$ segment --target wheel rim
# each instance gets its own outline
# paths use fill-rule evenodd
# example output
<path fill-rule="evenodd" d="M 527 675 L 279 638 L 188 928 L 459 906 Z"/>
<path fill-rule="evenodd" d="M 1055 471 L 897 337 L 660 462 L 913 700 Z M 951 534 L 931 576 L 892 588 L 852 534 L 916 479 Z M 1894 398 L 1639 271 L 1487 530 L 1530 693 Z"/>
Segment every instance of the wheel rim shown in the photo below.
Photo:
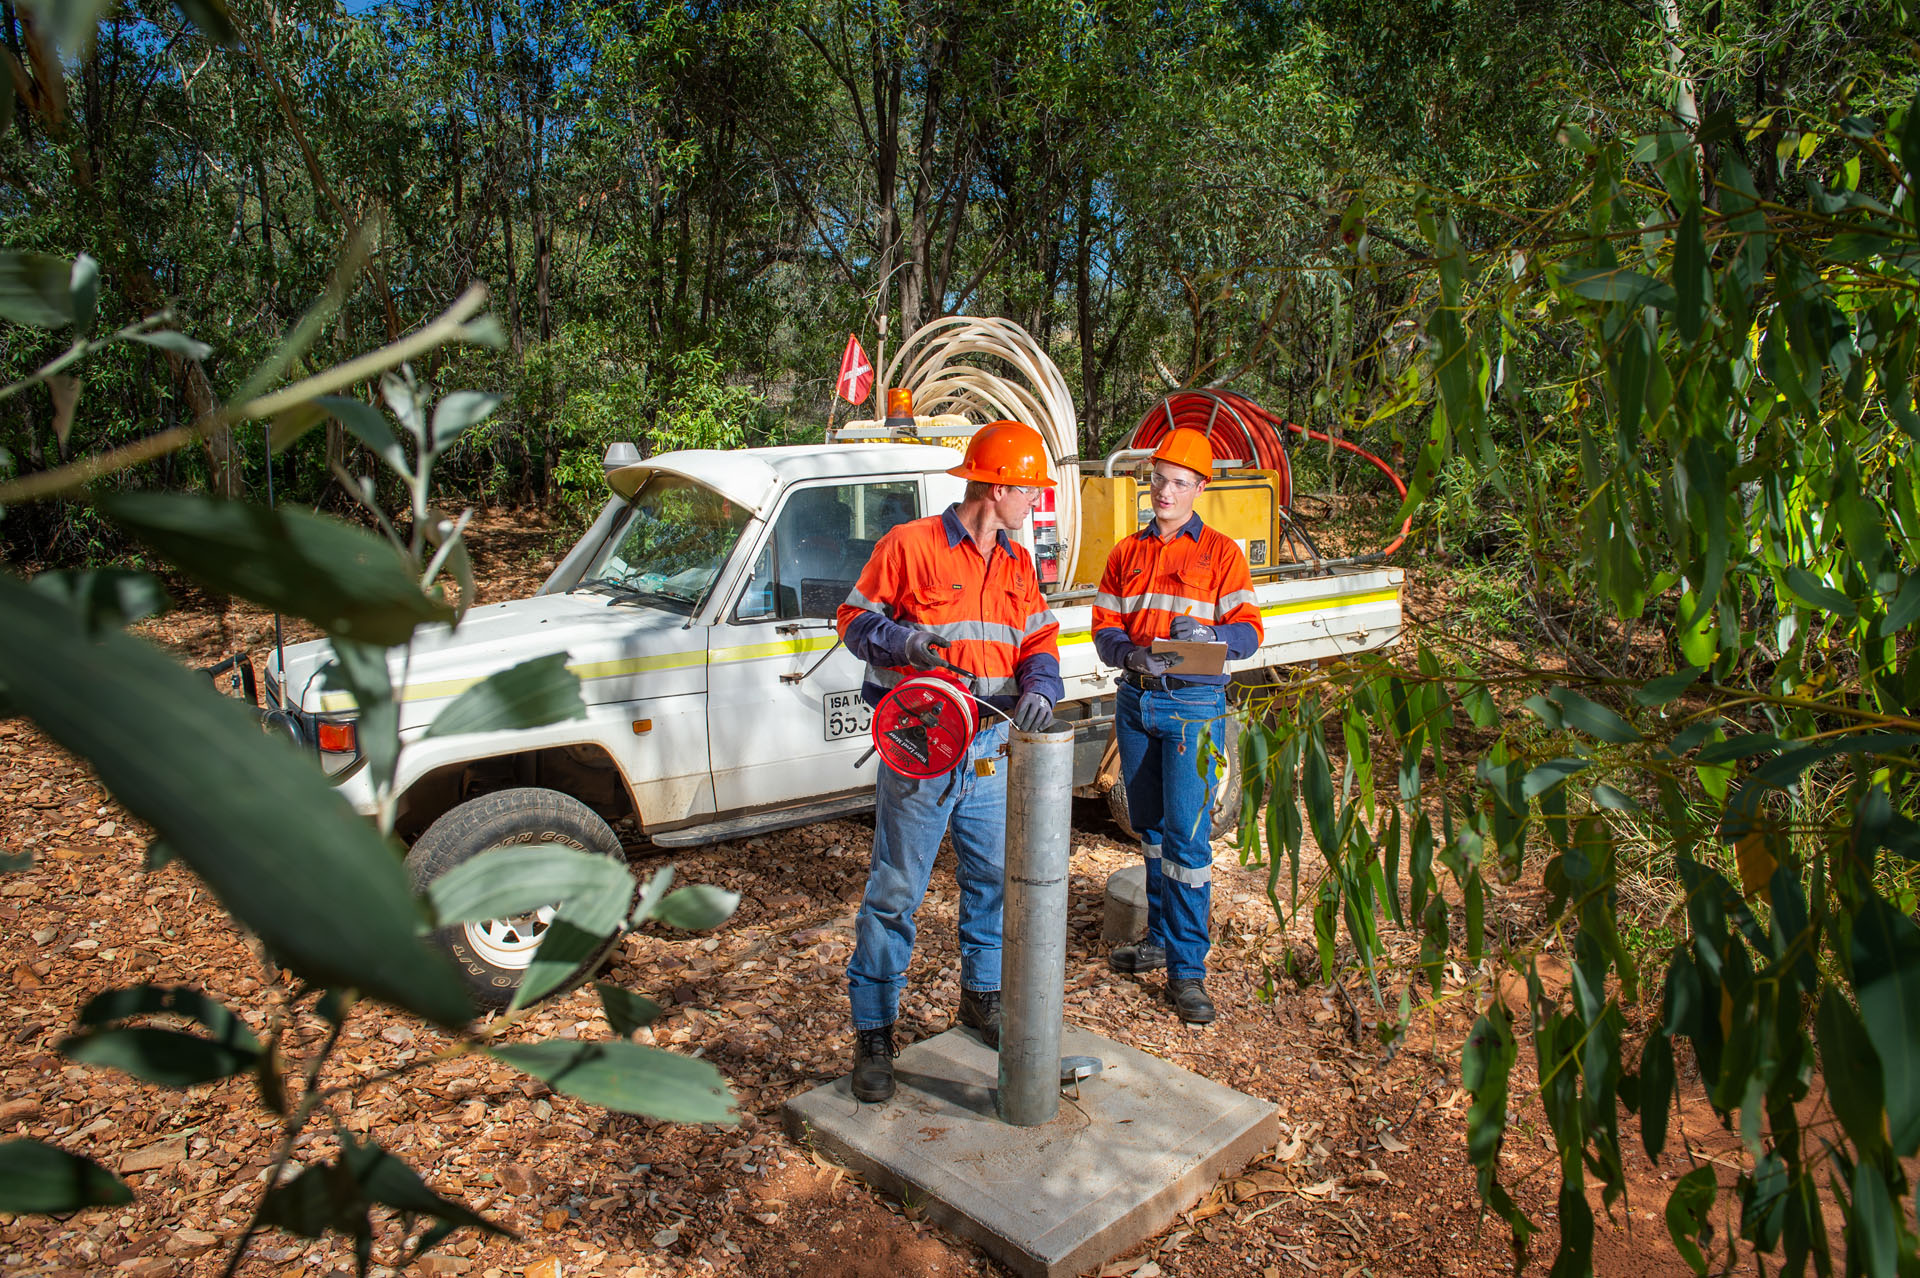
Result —
<path fill-rule="evenodd" d="M 547 906 L 526 914 L 464 925 L 465 939 L 478 958 L 497 968 L 521 971 L 528 967 L 555 914 L 555 907 Z"/>

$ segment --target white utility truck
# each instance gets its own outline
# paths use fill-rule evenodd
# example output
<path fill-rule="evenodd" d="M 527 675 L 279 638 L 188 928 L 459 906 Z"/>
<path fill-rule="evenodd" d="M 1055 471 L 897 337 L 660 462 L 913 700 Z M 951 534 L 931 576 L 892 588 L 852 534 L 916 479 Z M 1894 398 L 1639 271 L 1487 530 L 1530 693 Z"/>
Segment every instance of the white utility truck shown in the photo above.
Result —
<path fill-rule="evenodd" d="M 942 511 L 962 494 L 955 443 L 988 418 L 949 414 L 851 428 L 819 445 L 638 455 L 629 445 L 608 450 L 607 473 L 613 495 L 596 522 L 533 597 L 471 608 L 457 630 L 423 630 L 392 663 L 404 745 L 396 774 L 397 831 L 412 847 L 408 863 L 419 885 L 477 853 L 509 843 L 551 843 L 622 856 L 610 824 L 628 818 L 643 839 L 669 848 L 731 839 L 870 810 L 876 773 L 859 661 L 838 641 L 833 618 L 879 537 L 897 523 Z M 1400 628 L 1400 569 L 1317 560 L 1278 562 L 1288 520 L 1274 508 L 1272 474 L 1227 465 L 1202 497 L 1200 515 L 1248 547 L 1266 634 L 1258 653 L 1230 667 L 1243 677 L 1392 644 Z M 1089 634 L 1093 583 L 1114 540 L 1146 520 L 1145 483 L 1135 484 L 1125 454 L 1081 477 L 1054 512 L 1076 518 L 1039 547 L 1059 636 L 1064 695 L 1055 712 L 1080 734 L 1076 781 L 1084 793 L 1105 780 L 1124 825 L 1124 792 L 1100 772 L 1111 739 L 1117 671 L 1100 663 Z M 420 739 L 447 700 L 496 671 L 557 651 L 579 677 L 587 716 L 534 729 Z M 266 665 L 266 705 L 286 714 L 355 807 L 373 812 L 375 795 L 347 725 L 356 714 L 350 696 L 323 688 L 326 641 L 289 646 Z M 439 938 L 460 963 L 478 999 L 506 1004 L 549 921 L 545 913 L 450 929 Z M 1238 816 L 1237 775 L 1224 779 L 1216 810 L 1229 825 Z M 1078 467 L 1060 465 L 1064 488 Z"/>

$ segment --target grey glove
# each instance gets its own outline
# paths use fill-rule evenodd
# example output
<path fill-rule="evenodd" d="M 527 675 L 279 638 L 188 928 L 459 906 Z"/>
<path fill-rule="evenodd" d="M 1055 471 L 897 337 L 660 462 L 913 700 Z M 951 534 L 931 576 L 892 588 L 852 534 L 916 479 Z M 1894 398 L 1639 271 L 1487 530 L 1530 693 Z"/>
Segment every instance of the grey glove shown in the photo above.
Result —
<path fill-rule="evenodd" d="M 1022 694 L 1015 706 L 1012 717 L 1014 726 L 1022 731 L 1035 732 L 1043 729 L 1053 721 L 1053 703 L 1038 692 L 1029 691 Z"/>
<path fill-rule="evenodd" d="M 944 659 L 937 649 L 947 647 L 948 641 L 926 629 L 910 628 L 905 647 L 906 660 L 914 669 L 923 671 L 940 668 Z"/>
<path fill-rule="evenodd" d="M 1156 654 L 1146 647 L 1135 645 L 1125 657 L 1125 667 L 1129 670 L 1150 677 L 1161 677 L 1182 659 L 1173 654 Z"/>
<path fill-rule="evenodd" d="M 1175 641 L 1209 643 L 1218 641 L 1214 628 L 1200 623 L 1190 616 L 1182 615 L 1174 618 L 1171 624 L 1171 636 Z"/>

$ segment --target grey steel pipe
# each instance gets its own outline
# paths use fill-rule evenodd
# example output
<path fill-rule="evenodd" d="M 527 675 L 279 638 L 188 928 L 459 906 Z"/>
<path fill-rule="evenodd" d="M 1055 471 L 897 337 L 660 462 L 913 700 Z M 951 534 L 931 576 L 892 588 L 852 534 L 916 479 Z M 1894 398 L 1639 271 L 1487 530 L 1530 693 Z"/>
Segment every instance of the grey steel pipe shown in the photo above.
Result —
<path fill-rule="evenodd" d="M 1056 1117 L 1060 1095 L 1060 1049 L 1064 996 L 1074 742 L 1072 726 L 1057 721 L 1041 732 L 1012 731 L 1008 774 L 1005 855 L 1004 936 L 997 1111 L 1004 1123 L 1022 1126 L 1042 1125 Z"/>

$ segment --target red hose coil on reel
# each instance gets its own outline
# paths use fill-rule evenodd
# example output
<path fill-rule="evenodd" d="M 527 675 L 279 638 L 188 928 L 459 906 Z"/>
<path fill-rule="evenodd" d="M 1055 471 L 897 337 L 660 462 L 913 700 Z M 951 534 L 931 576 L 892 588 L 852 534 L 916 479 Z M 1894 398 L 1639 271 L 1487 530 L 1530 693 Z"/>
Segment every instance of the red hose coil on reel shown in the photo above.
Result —
<path fill-rule="evenodd" d="M 1404 500 L 1406 484 L 1383 459 L 1349 442 L 1277 417 L 1239 393 L 1225 390 L 1187 390 L 1168 395 L 1147 412 L 1136 428 L 1129 447 L 1151 450 L 1172 429 L 1186 427 L 1206 433 L 1217 457 L 1245 459 L 1258 468 L 1278 472 L 1277 498 L 1283 507 L 1291 507 L 1292 489 L 1291 471 L 1284 443 L 1283 429 L 1325 442 L 1365 458 L 1386 475 Z M 1389 555 L 1401 547 L 1411 530 L 1412 521 L 1409 515 L 1398 535 L 1379 555 Z"/>

